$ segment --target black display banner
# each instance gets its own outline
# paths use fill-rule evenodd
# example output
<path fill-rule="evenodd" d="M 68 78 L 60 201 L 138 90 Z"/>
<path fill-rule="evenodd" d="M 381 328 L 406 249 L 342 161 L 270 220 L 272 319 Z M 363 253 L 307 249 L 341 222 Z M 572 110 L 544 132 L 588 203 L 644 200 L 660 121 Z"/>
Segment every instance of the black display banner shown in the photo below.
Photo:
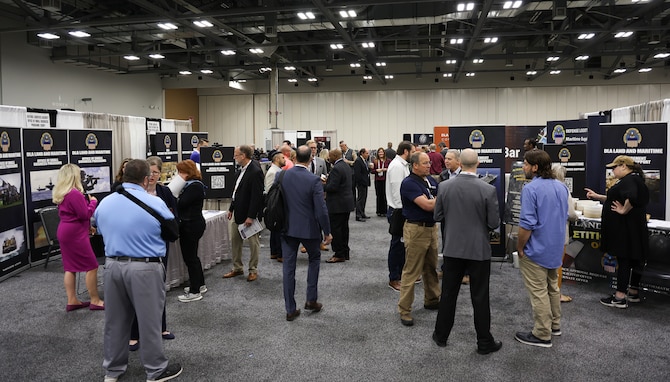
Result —
<path fill-rule="evenodd" d="M 70 163 L 78 165 L 81 169 L 82 185 L 84 189 L 85 193 L 93 195 L 100 199 L 108 194 L 111 190 L 111 183 L 113 182 L 112 161 L 112 131 L 108 130 L 100 130 L 96 131 L 88 130 L 69 130 L 69 143 Z"/>
<path fill-rule="evenodd" d="M 26 229 L 24 209 L 24 192 L 25 188 L 22 182 L 23 159 L 21 152 L 21 130 L 17 128 L 0 128 L 0 240 L 2 244 L 2 252 L 0 256 L 0 280 L 4 279 L 13 273 L 29 266 L 29 261 L 26 240 Z"/>
<path fill-rule="evenodd" d="M 520 201 L 521 193 L 523 186 L 531 180 L 527 179 L 523 170 L 523 161 L 518 161 L 513 164 L 510 174 L 507 190 L 506 202 L 503 217 L 503 222 L 506 224 L 511 224 L 517 226 L 519 225 L 519 221 L 521 205 Z"/>
<path fill-rule="evenodd" d="M 179 160 L 179 153 L 177 143 L 178 133 L 174 132 L 158 132 L 151 136 L 151 155 L 158 156 L 163 162 L 160 182 L 166 184 L 172 180 L 172 177 L 177 175 L 176 165 Z"/>
<path fill-rule="evenodd" d="M 571 144 L 567 145 L 548 144 L 543 147 L 549 155 L 553 163 L 559 163 L 567 169 L 565 183 L 570 191 L 573 198 L 578 199 L 586 199 L 586 192 L 584 189 L 586 186 L 586 144 Z"/>
<path fill-rule="evenodd" d="M 147 118 L 146 121 L 147 143 L 146 146 L 147 153 L 147 157 L 152 156 L 152 142 L 153 138 L 156 133 L 161 131 L 161 127 L 162 119 L 155 119 Z M 176 141 L 175 144 L 176 146 Z"/>
<path fill-rule="evenodd" d="M 559 145 L 566 144 L 587 143 L 588 122 L 585 118 L 579 120 L 553 121 L 547 122 L 547 136 L 546 143 Z"/>
<path fill-rule="evenodd" d="M 68 163 L 68 131 L 55 129 L 23 129 L 24 174 L 26 195 L 26 224 L 28 228 L 28 243 L 30 250 L 30 261 L 35 262 L 44 259 L 48 243 L 39 217 L 36 211 L 40 208 L 52 205 L 52 191 L 56 183 L 58 171 L 62 165 Z"/>
<path fill-rule="evenodd" d="M 601 147 L 604 164 L 610 163 L 617 155 L 626 155 L 631 157 L 636 163 L 640 164 L 645 174 L 645 179 L 650 195 L 650 201 L 647 207 L 647 212 L 652 218 L 665 220 L 666 216 L 665 212 L 667 192 L 666 186 L 667 178 L 667 161 L 666 154 L 668 124 L 663 122 L 649 123 L 602 124 Z M 603 166 L 599 175 L 605 178 L 606 188 L 615 182 L 611 171 Z M 593 190 L 603 194 L 606 190 Z"/>
<path fill-rule="evenodd" d="M 220 147 L 202 147 L 200 150 L 201 163 L 200 168 L 203 182 L 206 186 L 206 198 L 211 199 L 232 198 L 233 191 L 235 186 L 235 174 L 234 147 Z"/>
<path fill-rule="evenodd" d="M 188 132 L 186 133 L 180 133 L 181 143 L 181 153 L 180 157 L 182 161 L 183 160 L 190 159 L 190 155 L 197 146 L 200 139 L 208 139 L 208 132 Z"/>
<path fill-rule="evenodd" d="M 449 126 L 450 140 L 450 147 L 456 149 L 472 148 L 478 153 L 480 165 L 477 170 L 480 179 L 496 187 L 498 196 L 499 212 L 501 219 L 504 215 L 504 209 L 505 205 L 504 196 L 504 176 L 505 154 L 503 148 L 505 144 L 505 126 L 479 126 L 455 127 Z M 505 244 L 501 234 L 502 227 L 498 227 L 491 235 L 490 241 L 492 248 L 492 256 L 501 257 L 505 256 Z"/>
<path fill-rule="evenodd" d="M 545 139 L 546 129 L 544 126 L 505 126 L 505 153 L 505 164 L 504 169 L 505 173 L 511 173 L 514 162 L 519 161 L 523 162 L 524 150 L 524 141 L 529 138 L 535 138 L 541 145 Z"/>
<path fill-rule="evenodd" d="M 311 135 L 311 131 L 297 131 L 296 136 L 296 146 L 294 147 L 298 147 L 302 145 L 306 145 L 307 141 L 312 139 Z"/>

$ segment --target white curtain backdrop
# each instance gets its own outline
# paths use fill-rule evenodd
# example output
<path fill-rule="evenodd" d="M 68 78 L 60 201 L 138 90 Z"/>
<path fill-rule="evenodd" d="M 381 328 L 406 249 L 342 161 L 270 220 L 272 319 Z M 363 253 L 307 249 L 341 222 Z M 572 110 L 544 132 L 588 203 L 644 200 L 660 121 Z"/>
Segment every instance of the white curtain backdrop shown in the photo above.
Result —
<path fill-rule="evenodd" d="M 145 158 L 147 153 L 146 122 L 146 117 L 139 117 L 129 116 L 129 121 L 130 157 L 133 158 Z M 124 158 L 119 158 L 120 160 Z"/>
<path fill-rule="evenodd" d="M 111 129 L 109 122 L 108 114 L 96 113 L 85 112 L 81 114 L 83 114 L 84 124 L 84 129 L 102 130 L 106 130 Z"/>
<path fill-rule="evenodd" d="M 660 120 L 666 122 L 670 122 L 670 99 L 666 99 L 664 100 L 663 101 L 663 106 Z"/>
<path fill-rule="evenodd" d="M 161 122 L 161 131 L 166 132 L 175 132 L 175 120 L 169 119 L 162 119 Z"/>
<path fill-rule="evenodd" d="M 107 115 L 107 124 L 112 131 L 112 143 L 113 151 L 112 149 L 113 162 L 112 166 L 113 170 L 118 170 L 118 166 L 124 158 L 130 157 L 130 147 L 131 145 L 129 129 L 129 117 L 118 115 Z"/>
<path fill-rule="evenodd" d="M 58 110 L 56 120 L 56 128 L 71 129 L 84 129 L 84 120 L 83 113 L 74 111 Z"/>
<path fill-rule="evenodd" d="M 26 127 L 26 119 L 27 107 L 5 106 L 0 105 L 0 127 L 17 127 L 21 128 Z"/>
<path fill-rule="evenodd" d="M 192 124 L 190 120 L 173 120 L 174 122 L 175 131 L 180 133 L 185 132 L 191 132 L 192 130 Z"/>

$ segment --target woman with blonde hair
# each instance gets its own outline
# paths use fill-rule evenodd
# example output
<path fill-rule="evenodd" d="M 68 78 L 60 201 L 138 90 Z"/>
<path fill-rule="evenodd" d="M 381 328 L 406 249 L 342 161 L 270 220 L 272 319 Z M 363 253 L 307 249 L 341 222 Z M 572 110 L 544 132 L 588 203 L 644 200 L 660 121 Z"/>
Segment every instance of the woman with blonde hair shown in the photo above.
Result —
<path fill-rule="evenodd" d="M 87 307 L 91 310 L 104 310 L 104 304 L 99 296 L 97 288 L 97 278 L 98 262 L 91 246 L 89 237 L 90 229 L 90 219 L 97 205 L 97 199 L 93 196 L 85 197 L 81 179 L 81 169 L 75 164 L 65 164 L 60 169 L 57 176 L 57 181 L 53 191 L 53 201 L 58 207 L 60 221 L 57 232 L 57 236 L 61 250 L 63 267 L 65 272 L 64 277 L 64 284 L 67 296 L 66 312 Z M 86 272 L 86 284 L 90 298 L 90 302 L 83 302 L 78 299 L 75 289 L 75 276 L 76 272 Z"/>

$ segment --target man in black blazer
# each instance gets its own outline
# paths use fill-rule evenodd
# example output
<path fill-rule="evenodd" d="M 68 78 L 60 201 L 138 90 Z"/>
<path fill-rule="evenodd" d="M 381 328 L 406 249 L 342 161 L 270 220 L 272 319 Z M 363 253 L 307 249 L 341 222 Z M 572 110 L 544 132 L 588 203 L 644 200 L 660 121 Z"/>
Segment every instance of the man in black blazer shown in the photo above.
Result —
<path fill-rule="evenodd" d="M 326 200 L 331 228 L 332 240 L 332 248 L 335 253 L 329 260 L 326 260 L 327 263 L 334 263 L 343 262 L 349 259 L 349 227 L 348 222 L 350 213 L 354 208 L 354 200 L 352 190 L 352 179 L 351 170 L 348 164 L 343 161 L 341 149 L 334 149 L 329 152 L 329 160 L 333 166 L 324 187 L 326 194 Z"/>
<path fill-rule="evenodd" d="M 235 148 L 234 155 L 235 161 L 239 164 L 240 169 L 236 177 L 235 187 L 233 193 L 233 198 L 227 216 L 231 223 L 229 227 L 229 236 L 231 241 L 233 264 L 233 269 L 222 277 L 229 278 L 244 274 L 242 258 L 242 248 L 243 240 L 237 227 L 241 224 L 249 226 L 260 216 L 264 202 L 263 192 L 264 188 L 264 176 L 259 164 L 252 159 L 253 149 L 246 144 Z M 260 247 L 259 232 L 247 238 L 250 250 L 249 271 L 247 281 L 251 282 L 257 280 L 257 269 Z"/>
<path fill-rule="evenodd" d="M 356 221 L 364 221 L 369 218 L 365 213 L 365 209 L 368 193 L 368 189 L 370 186 L 370 169 L 368 161 L 369 153 L 365 148 L 360 148 L 358 157 L 354 162 L 354 181 L 357 194 L 356 199 Z"/>

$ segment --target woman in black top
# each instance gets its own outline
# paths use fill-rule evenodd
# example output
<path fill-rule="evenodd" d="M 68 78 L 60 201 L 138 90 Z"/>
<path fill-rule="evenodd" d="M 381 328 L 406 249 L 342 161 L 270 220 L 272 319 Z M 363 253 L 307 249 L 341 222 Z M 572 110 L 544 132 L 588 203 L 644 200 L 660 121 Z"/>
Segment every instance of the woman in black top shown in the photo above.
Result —
<path fill-rule="evenodd" d="M 649 250 L 648 242 L 649 238 L 646 217 L 646 206 L 649 201 L 649 192 L 644 180 L 644 174 L 639 164 L 635 163 L 632 158 L 621 154 L 611 163 L 606 166 L 612 170 L 617 182 L 609 188 L 606 195 L 598 194 L 587 188 L 587 198 L 604 202 L 602 213 L 601 234 L 601 250 L 617 258 L 618 265 L 617 274 L 617 286 L 615 295 L 600 300 L 603 305 L 621 308 L 628 308 L 628 302 L 640 302 L 639 291 L 640 274 L 631 272 L 634 268 L 639 268 L 646 258 Z"/>
<path fill-rule="evenodd" d="M 179 240 L 183 258 L 188 271 L 190 283 L 190 289 L 183 295 L 178 296 L 179 301 L 184 302 L 198 301 L 207 290 L 205 285 L 204 274 L 200 260 L 197 255 L 198 243 L 204 232 L 206 223 L 202 213 L 205 191 L 204 185 L 201 181 L 201 174 L 192 159 L 178 162 L 177 167 L 179 176 L 187 182 L 178 197 L 177 209 L 180 222 L 179 226 L 180 236 Z"/>

